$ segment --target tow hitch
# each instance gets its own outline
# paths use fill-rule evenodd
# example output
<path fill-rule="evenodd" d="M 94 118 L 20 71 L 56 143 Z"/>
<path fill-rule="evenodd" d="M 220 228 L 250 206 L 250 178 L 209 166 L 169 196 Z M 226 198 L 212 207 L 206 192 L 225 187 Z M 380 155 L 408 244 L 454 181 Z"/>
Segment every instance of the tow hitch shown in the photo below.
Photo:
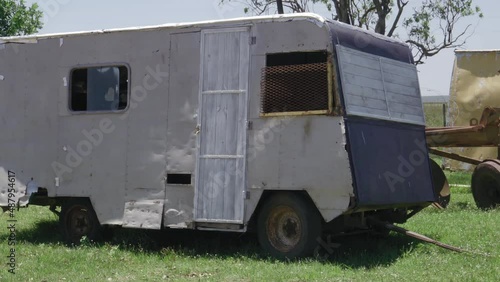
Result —
<path fill-rule="evenodd" d="M 371 225 L 375 226 L 396 232 L 422 241 L 436 245 L 442 248 L 457 252 L 461 252 L 459 253 L 466 252 L 463 249 L 446 244 L 433 239 L 428 237 L 424 235 L 419 234 L 415 232 L 407 230 L 401 227 L 396 226 L 390 223 L 380 221 L 376 219 L 372 218 L 367 219 Z"/>

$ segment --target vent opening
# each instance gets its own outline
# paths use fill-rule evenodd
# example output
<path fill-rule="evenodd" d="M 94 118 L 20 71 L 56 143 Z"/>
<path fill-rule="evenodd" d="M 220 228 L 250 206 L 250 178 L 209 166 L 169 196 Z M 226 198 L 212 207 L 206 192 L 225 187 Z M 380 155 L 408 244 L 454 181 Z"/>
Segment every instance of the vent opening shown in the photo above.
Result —
<path fill-rule="evenodd" d="M 320 52 L 302 52 L 275 54 L 271 54 L 267 55 L 267 66 L 262 70 L 261 91 L 261 113 L 266 114 L 278 113 L 311 112 L 322 111 L 326 114 L 329 108 L 329 94 L 327 53 L 323 51 Z"/>
<path fill-rule="evenodd" d="M 191 185 L 191 174 L 167 174 L 167 184 L 188 185 Z"/>

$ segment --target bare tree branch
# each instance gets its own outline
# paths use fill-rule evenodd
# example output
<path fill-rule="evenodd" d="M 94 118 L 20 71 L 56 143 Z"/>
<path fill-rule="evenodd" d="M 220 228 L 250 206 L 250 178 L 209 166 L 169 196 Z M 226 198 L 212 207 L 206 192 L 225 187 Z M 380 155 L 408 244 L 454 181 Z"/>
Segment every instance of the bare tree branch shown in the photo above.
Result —
<path fill-rule="evenodd" d="M 316 3 L 323 3 L 332 13 L 332 19 L 360 27 L 393 37 L 400 26 L 404 27 L 408 32 L 406 41 L 411 47 L 417 64 L 422 64 L 424 59 L 435 55 L 444 49 L 459 47 L 465 43 L 469 33 L 470 25 L 462 31 L 458 25 L 464 18 L 477 15 L 482 18 L 481 10 L 472 4 L 472 0 L 429 0 L 413 1 L 418 4 L 413 8 L 413 13 L 404 17 L 410 0 L 281 0 L 286 12 L 306 12 Z M 247 10 L 255 14 L 273 13 L 277 12 L 277 0 L 218 0 L 222 3 L 233 1 L 247 2 Z"/>
<path fill-rule="evenodd" d="M 391 37 L 393 36 L 395 31 L 398 26 L 399 21 L 400 22 L 404 9 L 408 3 L 408 1 L 401 0 L 397 0 L 398 13 L 397 14 L 392 24 L 392 26 L 390 30 L 387 34 L 387 36 Z"/>

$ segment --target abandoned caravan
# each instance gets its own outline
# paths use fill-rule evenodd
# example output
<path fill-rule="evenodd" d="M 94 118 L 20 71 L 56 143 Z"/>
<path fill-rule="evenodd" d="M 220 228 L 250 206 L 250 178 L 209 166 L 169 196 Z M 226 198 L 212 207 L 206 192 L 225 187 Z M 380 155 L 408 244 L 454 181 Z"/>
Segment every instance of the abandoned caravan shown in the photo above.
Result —
<path fill-rule="evenodd" d="M 117 227 L 155 229 L 177 228 L 257 233 L 262 247 L 273 256 L 291 258 L 310 255 L 317 245 L 317 239 L 325 232 L 346 232 L 371 228 L 369 218 L 395 223 L 402 222 L 436 200 L 425 142 L 424 119 L 417 73 L 409 47 L 398 41 L 311 14 L 295 14 L 244 18 L 230 20 L 23 37 L 0 38 L 0 131 L 0 166 L 1 204 L 7 210 L 18 204 L 47 206 L 59 216 L 65 239 L 77 244 L 83 236 L 98 240 L 104 228 Z"/>

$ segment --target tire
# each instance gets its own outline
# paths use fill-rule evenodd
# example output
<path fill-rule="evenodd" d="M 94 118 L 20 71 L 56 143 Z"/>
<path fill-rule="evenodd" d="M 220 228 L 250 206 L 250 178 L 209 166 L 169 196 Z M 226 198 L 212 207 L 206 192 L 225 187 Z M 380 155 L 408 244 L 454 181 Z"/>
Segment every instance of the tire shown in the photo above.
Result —
<path fill-rule="evenodd" d="M 87 199 L 70 199 L 63 203 L 61 210 L 59 221 L 65 241 L 69 244 L 74 245 L 79 245 L 83 237 L 86 236 L 89 240 L 94 242 L 102 240 L 102 229 L 95 212 L 89 200 Z"/>
<path fill-rule="evenodd" d="M 292 193 L 279 193 L 268 198 L 260 210 L 257 222 L 257 230 L 259 242 L 261 246 L 268 254 L 279 259 L 292 259 L 309 256 L 313 254 L 314 250 L 318 245 L 317 239 L 322 235 L 322 219 L 315 206 L 311 203 L 299 195 Z"/>
<path fill-rule="evenodd" d="M 475 201 L 478 208 L 486 210 L 494 208 L 500 204 L 500 165 L 493 161 L 485 161 L 477 166 L 472 175 L 471 187 L 473 196 Z"/>
<path fill-rule="evenodd" d="M 433 205 L 439 208 L 443 209 L 447 208 L 451 199 L 451 191 L 446 176 L 441 168 L 434 160 L 430 159 L 431 174 L 434 188 L 434 193 L 437 200 Z"/>

